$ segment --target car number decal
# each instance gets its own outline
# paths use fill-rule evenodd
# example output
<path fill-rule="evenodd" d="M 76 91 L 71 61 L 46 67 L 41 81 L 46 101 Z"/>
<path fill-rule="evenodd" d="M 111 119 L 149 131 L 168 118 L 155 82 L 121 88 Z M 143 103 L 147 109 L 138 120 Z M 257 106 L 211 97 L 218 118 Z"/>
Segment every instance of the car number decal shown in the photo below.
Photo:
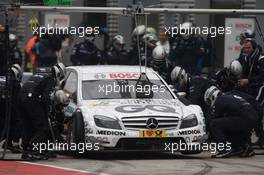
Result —
<path fill-rule="evenodd" d="M 147 109 L 158 112 L 173 113 L 177 113 L 174 108 L 168 106 L 160 105 L 144 105 L 146 106 L 140 105 L 122 105 L 124 106 L 119 106 L 114 109 L 117 111 L 123 113 L 132 113 L 141 112 L 145 110 L 146 109 Z"/>

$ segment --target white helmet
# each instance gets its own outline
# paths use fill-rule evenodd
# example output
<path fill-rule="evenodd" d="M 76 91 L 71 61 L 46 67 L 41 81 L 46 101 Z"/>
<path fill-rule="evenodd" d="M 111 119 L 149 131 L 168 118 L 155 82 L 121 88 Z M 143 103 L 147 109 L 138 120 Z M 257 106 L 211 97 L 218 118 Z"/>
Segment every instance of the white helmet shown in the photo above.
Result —
<path fill-rule="evenodd" d="M 146 41 L 148 46 L 152 47 L 156 47 L 155 46 L 158 40 L 157 36 L 153 34 L 149 33 L 145 34 L 143 37 L 143 41 L 147 40 Z"/>
<path fill-rule="evenodd" d="M 62 63 L 57 63 L 54 67 L 53 65 L 53 69 L 55 76 L 56 81 L 57 79 L 57 83 L 58 83 L 65 78 L 65 74 L 66 70 L 65 65 Z"/>
<path fill-rule="evenodd" d="M 220 95 L 221 92 L 216 86 L 212 86 L 210 87 L 205 91 L 204 98 L 205 103 L 210 106 L 214 106 L 213 105 L 217 97 Z"/>
<path fill-rule="evenodd" d="M 146 31 L 146 26 L 144 25 L 140 25 L 138 26 L 133 30 L 132 35 L 132 42 L 135 43 L 143 41 L 142 40 L 142 38 Z M 136 39 L 139 38 L 139 41 Z"/>
<path fill-rule="evenodd" d="M 255 37 L 255 33 L 253 31 L 249 29 L 246 29 L 241 32 L 239 37 L 240 41 L 240 45 L 244 45 L 243 44 L 246 38 L 254 38 Z"/>
<path fill-rule="evenodd" d="M 191 34 L 191 28 L 193 27 L 193 23 L 189 22 L 185 22 L 182 24 L 180 24 L 180 31 L 181 29 L 180 33 L 184 40 L 185 39 L 189 39 L 189 38 Z"/>
<path fill-rule="evenodd" d="M 23 72 L 22 71 L 22 70 L 19 64 L 13 64 L 11 68 L 11 70 L 13 73 L 14 77 L 17 81 L 21 81 Z"/>
<path fill-rule="evenodd" d="M 17 38 L 15 34 L 9 34 L 9 40 L 12 42 L 16 40 L 17 40 Z"/>
<path fill-rule="evenodd" d="M 250 38 L 254 38 L 255 37 L 255 33 L 251 30 L 250 29 L 246 29 L 242 31 L 240 35 L 240 39 L 243 38 L 241 39 Z"/>
<path fill-rule="evenodd" d="M 177 66 L 172 70 L 171 75 L 171 81 L 174 83 L 179 83 L 180 85 L 181 86 L 182 86 L 187 83 L 188 79 L 188 76 L 185 70 L 185 69 L 182 68 L 178 66 Z"/>
<path fill-rule="evenodd" d="M 18 39 L 17 41 L 17 36 L 14 34 L 9 34 L 9 39 L 11 48 L 13 48 L 17 45 Z"/>
<path fill-rule="evenodd" d="M 152 27 L 147 27 L 146 29 L 146 33 L 149 34 L 157 35 L 156 29 Z"/>
<path fill-rule="evenodd" d="M 140 35 L 138 36 L 145 34 L 146 30 L 146 26 L 144 25 L 140 25 L 138 26 L 133 30 L 132 35 L 133 36 L 135 36 Z"/>
<path fill-rule="evenodd" d="M 155 63 L 164 62 L 165 62 L 165 59 L 166 53 L 164 49 L 161 45 L 156 46 L 153 50 L 152 53 L 153 62 Z"/>
<path fill-rule="evenodd" d="M 116 35 L 113 39 L 113 46 L 118 50 L 122 50 L 125 44 L 125 41 L 123 36 L 121 35 Z"/>
<path fill-rule="evenodd" d="M 70 102 L 69 99 L 68 95 L 62 90 L 57 90 L 54 95 L 54 99 L 53 99 L 55 104 L 60 104 L 64 106 L 67 106 L 69 103 Z"/>
<path fill-rule="evenodd" d="M 234 60 L 230 63 L 229 68 L 229 70 L 232 75 L 236 77 L 235 78 L 239 79 L 240 77 L 241 79 L 243 69 L 241 64 L 238 60 Z"/>

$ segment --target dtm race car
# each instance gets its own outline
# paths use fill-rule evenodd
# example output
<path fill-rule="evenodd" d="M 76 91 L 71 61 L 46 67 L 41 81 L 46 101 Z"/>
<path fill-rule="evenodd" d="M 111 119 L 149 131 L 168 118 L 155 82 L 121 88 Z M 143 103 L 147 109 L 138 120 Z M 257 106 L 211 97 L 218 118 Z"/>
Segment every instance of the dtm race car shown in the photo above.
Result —
<path fill-rule="evenodd" d="M 70 103 L 65 110 L 65 114 L 69 119 L 67 141 L 77 143 L 92 143 L 97 144 L 100 150 L 143 150 L 160 151 L 165 150 L 165 144 L 182 142 L 187 144 L 197 143 L 201 144 L 205 135 L 205 126 L 203 113 L 200 107 L 196 105 L 184 105 L 179 99 L 169 86 L 153 69 L 149 68 L 141 67 L 142 70 L 145 70 L 145 74 L 140 74 L 140 66 L 73 66 L 67 68 L 66 80 L 62 89 L 70 96 Z M 202 150 L 192 150 L 191 153 L 198 153 Z M 142 75 L 147 75 L 141 81 Z"/>

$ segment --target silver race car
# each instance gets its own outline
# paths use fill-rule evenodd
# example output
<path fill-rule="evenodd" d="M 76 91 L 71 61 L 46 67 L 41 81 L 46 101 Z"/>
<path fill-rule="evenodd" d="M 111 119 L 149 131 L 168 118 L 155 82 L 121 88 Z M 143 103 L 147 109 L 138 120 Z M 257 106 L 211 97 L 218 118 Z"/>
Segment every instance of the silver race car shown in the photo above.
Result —
<path fill-rule="evenodd" d="M 63 90 L 69 94 L 71 102 L 65 110 L 65 114 L 68 120 L 67 128 L 68 132 L 67 142 L 84 143 L 91 143 L 95 144 L 99 150 L 137 150 L 166 151 L 166 146 L 170 145 L 174 145 L 179 143 L 189 145 L 193 143 L 201 144 L 205 135 L 205 126 L 203 113 L 200 107 L 196 105 L 184 105 L 177 97 L 165 82 L 153 69 L 142 67 L 145 73 L 140 74 L 140 66 L 76 66 L 67 68 L 67 75 L 64 83 Z M 185 153 L 198 153 L 202 150 L 178 150 Z"/>

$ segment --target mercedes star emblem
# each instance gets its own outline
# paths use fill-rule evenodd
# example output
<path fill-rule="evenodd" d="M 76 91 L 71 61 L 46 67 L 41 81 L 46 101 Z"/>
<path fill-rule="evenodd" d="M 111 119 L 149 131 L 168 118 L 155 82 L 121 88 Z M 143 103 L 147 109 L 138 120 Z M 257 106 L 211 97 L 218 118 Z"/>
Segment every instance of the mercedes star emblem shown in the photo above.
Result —
<path fill-rule="evenodd" d="M 149 118 L 148 120 L 147 118 L 146 124 L 147 128 L 151 129 L 155 129 L 158 128 L 158 121 L 154 118 Z"/>

